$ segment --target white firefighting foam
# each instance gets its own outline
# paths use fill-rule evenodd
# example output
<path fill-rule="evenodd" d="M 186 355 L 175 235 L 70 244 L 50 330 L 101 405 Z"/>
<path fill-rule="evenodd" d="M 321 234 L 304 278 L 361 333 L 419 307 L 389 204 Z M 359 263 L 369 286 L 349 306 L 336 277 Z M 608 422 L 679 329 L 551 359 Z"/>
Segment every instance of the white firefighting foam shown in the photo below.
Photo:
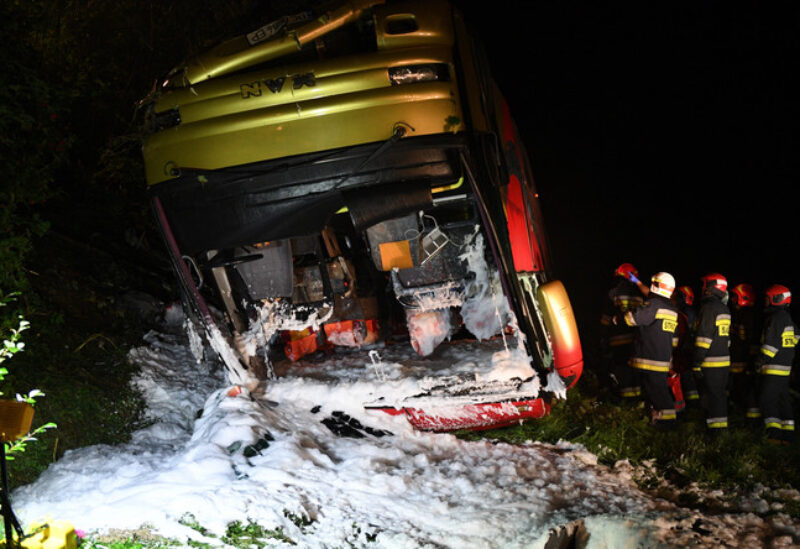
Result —
<path fill-rule="evenodd" d="M 452 330 L 451 319 L 451 311 L 447 309 L 421 311 L 411 310 L 406 310 L 406 319 L 411 345 L 420 356 L 428 356 L 446 339 L 450 338 Z"/>
<path fill-rule="evenodd" d="M 221 547 L 228 524 L 254 522 L 275 535 L 254 544 L 278 547 L 374 547 L 543 548 L 548 542 L 574 535 L 589 539 L 587 547 L 670 547 L 691 545 L 788 547 L 800 541 L 799 522 L 777 511 L 766 518 L 750 513 L 709 516 L 646 496 L 632 482 L 630 466 L 623 462 L 611 468 L 597 464 L 597 457 L 575 444 L 466 442 L 451 435 L 422 433 L 412 429 L 404 418 L 364 410 L 361 403 L 382 393 L 390 397 L 407 394 L 420 376 L 434 368 L 442 376 L 457 376 L 473 370 L 499 350 L 500 341 L 442 345 L 443 358 L 420 358 L 406 345 L 382 347 L 383 361 L 365 351 L 338 352 L 321 363 L 297 363 L 288 374 L 254 393 L 227 383 L 219 363 L 195 362 L 184 334 L 148 333 L 142 346 L 130 352 L 129 359 L 141 368 L 133 382 L 145 397 L 151 425 L 135 433 L 130 442 L 114 446 L 96 445 L 67 452 L 34 482 L 11 493 L 13 508 L 24 525 L 47 518 L 63 519 L 89 534 L 147 530 L 172 539 L 180 546 L 203 543 Z"/>
<path fill-rule="evenodd" d="M 476 226 L 475 230 L 460 246 L 460 260 L 466 263 L 473 276 L 469 281 L 463 281 L 464 287 L 458 292 L 454 292 L 455 283 L 448 283 L 437 289 L 438 293 L 429 289 L 419 290 L 404 290 L 400 285 L 394 272 L 393 276 L 395 292 L 410 300 L 415 306 L 406 310 L 407 323 L 412 345 L 421 356 L 428 356 L 445 340 L 450 338 L 454 329 L 452 314 L 453 309 L 457 308 L 466 329 L 479 340 L 488 340 L 501 333 L 510 325 L 516 325 L 515 318 L 502 291 L 499 275 L 496 271 L 491 271 L 486 261 L 483 237 Z M 493 359 L 498 365 L 496 376 L 528 378 L 534 375 L 522 346 L 518 350 Z M 528 364 L 526 373 L 508 372 L 511 363 L 517 365 Z"/>
<path fill-rule="evenodd" d="M 513 314 L 509 308 L 507 299 L 503 294 L 498 273 L 490 270 L 485 258 L 483 235 L 478 232 L 473 239 L 471 245 L 466 246 L 460 258 L 468 264 L 470 271 L 474 273 L 474 278 L 467 290 L 467 297 L 461 308 L 461 316 L 466 328 L 480 340 L 488 339 L 500 333 L 511 321 Z"/>

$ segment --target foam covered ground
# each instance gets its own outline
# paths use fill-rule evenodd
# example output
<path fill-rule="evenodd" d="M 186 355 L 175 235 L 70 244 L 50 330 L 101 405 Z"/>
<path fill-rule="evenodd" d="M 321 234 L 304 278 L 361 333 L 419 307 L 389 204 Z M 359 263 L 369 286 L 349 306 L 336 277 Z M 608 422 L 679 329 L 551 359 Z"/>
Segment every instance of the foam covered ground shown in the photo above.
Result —
<path fill-rule="evenodd" d="M 625 462 L 613 468 L 598 465 L 596 457 L 579 445 L 531 442 L 518 446 L 501 443 L 463 441 L 452 435 L 416 432 L 403 417 L 365 410 L 363 404 L 376 398 L 400 399 L 418 389 L 420 379 L 431 374 L 454 375 L 497 368 L 496 353 L 505 351 L 504 341 L 447 343 L 430 357 L 418 358 L 406 344 L 335 354 L 323 361 L 295 363 L 283 376 L 253 393 L 229 384 L 217 363 L 196 362 L 185 333 L 167 330 L 149 333 L 142 344 L 129 355 L 142 369 L 133 382 L 146 397 L 151 425 L 135 433 L 130 442 L 114 446 L 91 446 L 68 452 L 32 483 L 12 493 L 13 508 L 24 524 L 43 518 L 69 519 L 78 529 L 99 534 L 113 530 L 145 528 L 187 544 L 190 538 L 218 545 L 228 523 L 253 521 L 269 529 L 280 529 L 289 541 L 271 540 L 269 546 L 332 547 L 434 547 L 485 548 L 544 547 L 548 540 L 567 539 L 578 525 L 588 547 L 757 546 L 790 546 L 800 531 L 797 524 L 779 515 L 768 520 L 750 512 L 709 517 L 654 499 L 638 489 Z M 211 534 L 205 537 L 186 524 L 189 516 Z"/>

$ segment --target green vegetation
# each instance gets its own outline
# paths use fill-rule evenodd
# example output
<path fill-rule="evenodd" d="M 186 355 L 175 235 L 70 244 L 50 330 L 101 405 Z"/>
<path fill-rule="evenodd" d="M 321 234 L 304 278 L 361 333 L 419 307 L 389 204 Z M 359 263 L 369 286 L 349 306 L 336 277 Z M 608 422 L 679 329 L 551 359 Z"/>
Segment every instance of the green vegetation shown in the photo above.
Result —
<path fill-rule="evenodd" d="M 173 278 L 147 203 L 141 156 L 137 102 L 151 91 L 154 80 L 181 60 L 223 38 L 248 30 L 254 20 L 267 20 L 283 5 L 252 0 L 235 0 L 222 7 L 185 0 L 163 3 L 122 2 L 97 4 L 75 1 L 30 0 L 0 3 L 0 32 L 5 40 L 0 55 L 0 158 L 7 174 L 0 186 L 0 296 L 19 293 L 19 300 L 0 308 L 0 327 L 4 334 L 16 329 L 19 315 L 30 321 L 25 351 L 15 356 L 11 372 L 0 381 L 0 391 L 11 395 L 38 388 L 47 395 L 36 407 L 34 429 L 56 422 L 59 428 L 41 434 L 39 444 L 29 446 L 23 458 L 10 463 L 10 488 L 33 481 L 43 469 L 67 450 L 91 444 L 123 442 L 141 423 L 142 400 L 128 384 L 134 369 L 124 358 L 132 345 L 138 345 L 151 320 L 124 301 L 127 291 L 142 291 L 164 301 L 175 296 Z"/>
<path fill-rule="evenodd" d="M 92 538 L 87 538 L 78 546 L 84 549 L 163 549 L 173 547 L 184 547 L 185 545 L 175 540 L 165 539 L 142 540 L 135 537 L 131 537 L 118 540 L 110 541 L 103 540 L 99 541 Z"/>
<path fill-rule="evenodd" d="M 169 539 L 153 534 L 147 527 L 134 531 L 113 531 L 100 536 L 85 536 L 79 546 L 83 549 L 159 549 L 171 547 L 184 547 L 188 546 L 197 548 L 208 549 L 222 545 L 242 549 L 250 549 L 254 547 L 264 547 L 278 543 L 296 545 L 296 542 L 287 536 L 281 527 L 270 529 L 262 526 L 251 520 L 246 523 L 235 521 L 228 524 L 225 533 L 218 537 L 196 521 L 194 516 L 186 513 L 179 522 L 212 541 L 206 542 L 188 539 L 183 542 L 175 539 Z M 312 523 L 303 519 L 298 519 L 306 526 Z M 293 515 L 284 509 L 284 516 L 293 517 Z"/>
<path fill-rule="evenodd" d="M 696 408 L 684 411 L 675 429 L 667 432 L 659 431 L 649 425 L 644 405 L 617 404 L 600 385 L 592 371 L 585 371 L 577 387 L 570 390 L 567 401 L 560 400 L 556 402 L 550 415 L 542 419 L 507 428 L 474 433 L 460 433 L 461 437 L 470 440 L 488 439 L 520 444 L 530 440 L 554 443 L 561 441 L 581 444 L 597 455 L 599 463 L 610 466 L 621 460 L 629 460 L 632 465 L 642 467 L 637 480 L 642 488 L 687 506 L 702 506 L 692 488 L 693 483 L 709 489 L 721 489 L 733 497 L 762 485 L 774 490 L 800 486 L 800 445 L 776 446 L 765 442 L 762 428 L 748 425 L 741 410 L 731 409 L 730 428 L 715 439 L 709 438 L 705 430 L 702 412 Z M 798 518 L 800 509 L 795 502 L 788 502 L 784 511 Z"/>
<path fill-rule="evenodd" d="M 203 549 L 211 549 L 222 545 L 239 549 L 251 549 L 257 547 L 267 547 L 279 544 L 296 546 L 298 542 L 287 536 L 282 527 L 268 528 L 248 519 L 246 523 L 235 521 L 228 524 L 225 533 L 219 537 L 200 524 L 192 514 L 187 513 L 178 521 L 210 541 L 206 542 L 188 538 L 184 541 L 166 538 L 156 535 L 146 526 L 136 530 L 113 530 L 101 535 L 86 535 L 81 533 L 79 544 L 80 549 L 162 549 L 174 547 L 193 547 Z M 313 519 L 302 517 L 284 509 L 283 514 L 304 533 L 314 523 Z M 354 538 L 360 538 L 362 530 L 354 523 L 351 531 Z M 377 535 L 368 533 L 365 538 L 368 543 L 374 542 Z M 347 547 L 363 546 L 363 540 L 357 544 L 346 539 Z"/>
<path fill-rule="evenodd" d="M 256 546 L 263 546 L 266 540 L 273 539 L 293 545 L 297 544 L 294 541 L 285 535 L 281 527 L 273 529 L 267 529 L 248 519 L 247 525 L 237 521 L 229 524 L 226 533 L 222 538 L 222 541 L 229 545 L 242 548 Z"/>
<path fill-rule="evenodd" d="M 102 318 L 111 321 L 105 328 L 118 343 L 113 344 L 111 339 L 94 338 L 81 347 L 83 335 L 66 328 L 64 318 L 73 321 L 74 311 L 58 310 L 55 319 L 40 315 L 28 333 L 31 337 L 24 353 L 16 354 L 10 371 L 0 383 L 3 393 L 14 394 L 30 387 L 37 387 L 47 396 L 36 403 L 33 426 L 40 443 L 27 447 L 24 459 L 18 459 L 9 464 L 9 481 L 12 488 L 32 481 L 52 462 L 69 449 L 99 443 L 113 444 L 126 440 L 132 430 L 141 426 L 142 400 L 128 384 L 134 368 L 125 360 L 126 348 L 135 342 L 122 339 L 112 317 L 116 314 L 98 312 L 98 323 Z M 141 329 L 130 332 L 132 336 L 141 337 Z M 42 431 L 58 424 L 58 429 Z"/>
<path fill-rule="evenodd" d="M 0 365 L 24 349 L 24 342 L 21 341 L 23 332 L 29 328 L 29 323 L 19 316 L 17 328 L 11 328 L 7 335 L 4 330 L 0 330 L 2 336 L 2 347 L 0 347 Z M 28 443 L 37 440 L 36 437 L 48 430 L 56 427 L 56 423 L 48 422 L 33 428 L 26 434 L 15 440 L 3 443 L 5 447 L 5 459 L 12 462 L 15 458 L 15 454 L 21 454 L 26 451 Z M 35 406 L 37 399 L 46 395 L 39 389 L 33 389 L 24 394 L 17 393 L 16 397 L 17 401 L 24 402 L 31 406 Z M 4 307 L 14 300 L 15 295 L 6 296 L 0 295 L 0 307 Z M 0 384 L 9 373 L 6 367 L 0 366 Z M 0 397 L 5 395 L 0 389 Z"/>

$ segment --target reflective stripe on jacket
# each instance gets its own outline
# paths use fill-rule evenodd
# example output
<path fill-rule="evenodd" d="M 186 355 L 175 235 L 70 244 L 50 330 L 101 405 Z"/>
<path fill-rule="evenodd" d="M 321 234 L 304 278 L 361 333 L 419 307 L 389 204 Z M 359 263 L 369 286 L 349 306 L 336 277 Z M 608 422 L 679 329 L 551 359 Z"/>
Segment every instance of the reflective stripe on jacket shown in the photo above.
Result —
<path fill-rule="evenodd" d="M 791 368 L 795 355 L 795 348 L 798 342 L 795 332 L 795 326 L 787 307 L 775 307 L 767 310 L 761 341 L 760 354 L 757 359 L 762 374 L 782 376 L 790 376 Z"/>
<path fill-rule="evenodd" d="M 667 298 L 652 294 L 643 306 L 625 314 L 624 319 L 626 324 L 636 329 L 633 357 L 630 365 L 640 369 L 661 372 L 668 372 L 670 368 L 673 350 L 673 342 L 678 322 L 678 313 L 676 307 Z"/>
<path fill-rule="evenodd" d="M 633 344 L 634 334 L 631 328 L 622 323 L 614 325 L 612 321 L 615 316 L 620 316 L 631 310 L 640 307 L 643 302 L 643 297 L 637 286 L 625 278 L 617 277 L 616 285 L 609 291 L 606 297 L 600 321 L 603 345 L 607 347 L 618 347 Z"/>
<path fill-rule="evenodd" d="M 725 367 L 730 366 L 730 338 L 731 316 L 728 306 L 723 303 L 722 298 L 725 293 L 713 287 L 708 294 L 704 295 L 697 319 L 695 330 L 695 344 L 692 358 L 693 368 L 706 367 Z"/>

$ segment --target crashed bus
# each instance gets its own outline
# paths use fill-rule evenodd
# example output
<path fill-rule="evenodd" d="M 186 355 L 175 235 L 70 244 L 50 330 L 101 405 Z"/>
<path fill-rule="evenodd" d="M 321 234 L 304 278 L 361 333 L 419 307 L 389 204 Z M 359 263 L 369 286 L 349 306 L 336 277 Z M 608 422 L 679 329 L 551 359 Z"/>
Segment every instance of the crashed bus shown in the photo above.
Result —
<path fill-rule="evenodd" d="M 445 415 L 419 393 L 403 405 L 374 403 L 365 407 L 406 415 L 417 428 L 435 431 L 488 428 L 548 414 L 554 393 L 575 385 L 581 373 L 583 359 L 574 316 L 564 285 L 553 278 L 542 218 L 528 159 L 504 98 L 492 79 L 486 59 L 459 11 L 445 1 L 396 1 L 353 0 L 319 13 L 312 10 L 289 14 L 174 67 L 143 102 L 146 111 L 143 153 L 149 197 L 178 281 L 187 318 L 221 358 L 233 383 L 275 378 L 274 364 L 311 360 L 322 351 L 347 348 L 368 349 L 386 342 L 406 341 L 420 357 L 432 356 L 445 340 L 510 338 L 539 384 L 527 394 L 521 378 L 480 384 L 452 378 L 429 384 L 451 409 Z"/>

